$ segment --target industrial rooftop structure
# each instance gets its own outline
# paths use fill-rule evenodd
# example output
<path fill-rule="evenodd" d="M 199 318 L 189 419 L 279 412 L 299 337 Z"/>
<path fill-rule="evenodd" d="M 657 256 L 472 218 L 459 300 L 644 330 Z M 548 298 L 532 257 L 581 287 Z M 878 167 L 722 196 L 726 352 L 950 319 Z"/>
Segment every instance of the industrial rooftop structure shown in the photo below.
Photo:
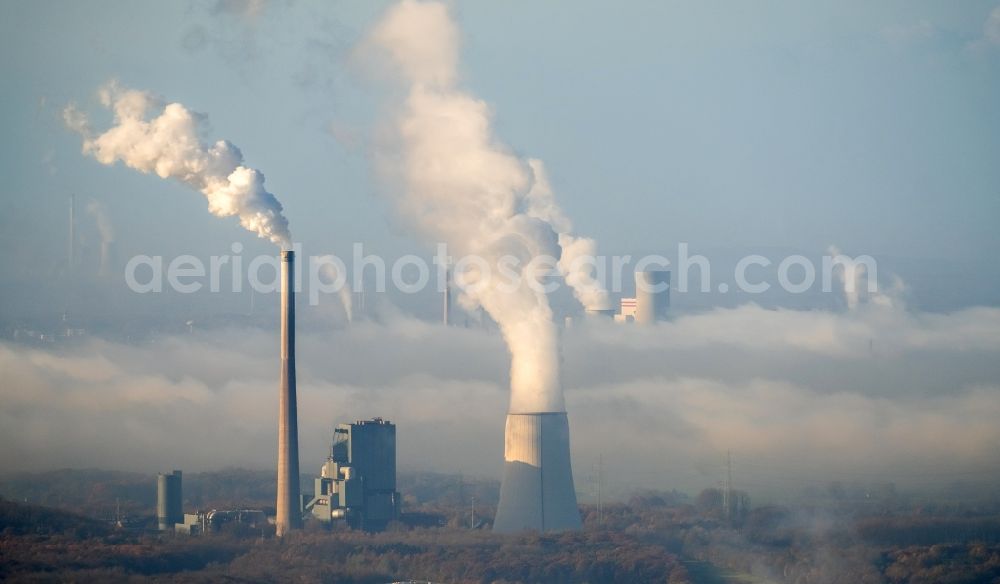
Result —
<path fill-rule="evenodd" d="M 396 490 L 396 426 L 382 417 L 348 424 L 341 424 L 335 427 L 330 456 L 321 468 L 320 476 L 315 479 L 314 496 L 305 506 L 317 520 L 331 524 L 336 521 L 345 521 L 350 527 L 370 531 L 380 531 L 399 516 L 401 496 Z"/>

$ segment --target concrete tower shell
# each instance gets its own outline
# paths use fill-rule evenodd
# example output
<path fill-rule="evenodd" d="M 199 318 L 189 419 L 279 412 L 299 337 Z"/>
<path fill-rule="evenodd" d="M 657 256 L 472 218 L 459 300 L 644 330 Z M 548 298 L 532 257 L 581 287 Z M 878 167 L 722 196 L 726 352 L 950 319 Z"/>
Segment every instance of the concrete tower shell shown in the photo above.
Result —
<path fill-rule="evenodd" d="M 511 533 L 528 530 L 547 531 L 561 531 L 578 529 L 582 526 L 574 487 L 570 458 L 568 417 L 565 412 L 546 412 L 542 413 L 509 413 L 506 420 L 504 466 L 499 503 L 494 524 L 494 532 Z"/>
<path fill-rule="evenodd" d="M 635 322 L 642 324 L 650 324 L 666 318 L 669 306 L 670 284 L 670 271 L 639 271 L 635 272 L 636 288 L 636 305 Z"/>
<path fill-rule="evenodd" d="M 295 314 L 294 291 L 294 251 L 281 251 L 281 296 L 280 319 L 281 323 L 278 446 L 276 521 L 276 534 L 280 537 L 292 529 L 302 528 L 301 498 L 300 494 L 295 363 Z"/>

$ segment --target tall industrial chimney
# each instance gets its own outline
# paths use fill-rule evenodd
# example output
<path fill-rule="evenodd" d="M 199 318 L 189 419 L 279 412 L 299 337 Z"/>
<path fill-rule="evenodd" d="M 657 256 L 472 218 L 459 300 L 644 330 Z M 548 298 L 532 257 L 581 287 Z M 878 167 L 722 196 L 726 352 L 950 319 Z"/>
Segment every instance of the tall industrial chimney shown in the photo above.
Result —
<path fill-rule="evenodd" d="M 494 532 L 511 533 L 527 530 L 548 531 L 578 530 L 582 526 L 574 487 L 570 458 L 568 418 L 565 412 L 546 412 L 542 413 L 509 413 L 506 420 L 504 466 L 499 503 L 494 523 Z"/>
<path fill-rule="evenodd" d="M 279 393 L 278 462 L 277 477 L 276 534 L 280 537 L 292 529 L 302 528 L 301 501 L 299 479 L 299 468 L 295 364 L 294 251 L 281 251 L 281 332 L 280 349 L 281 367 Z"/>
<path fill-rule="evenodd" d="M 642 324 L 649 324 L 665 319 L 669 307 L 670 289 L 670 271 L 662 270 L 655 271 L 635 271 L 636 289 L 636 305 L 635 322 Z"/>

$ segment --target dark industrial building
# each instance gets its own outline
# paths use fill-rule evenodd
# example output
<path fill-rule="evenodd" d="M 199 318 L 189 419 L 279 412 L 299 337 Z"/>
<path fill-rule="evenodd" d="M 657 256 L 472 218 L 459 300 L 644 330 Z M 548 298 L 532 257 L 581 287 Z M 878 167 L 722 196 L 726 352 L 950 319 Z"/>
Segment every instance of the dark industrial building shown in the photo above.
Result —
<path fill-rule="evenodd" d="M 329 457 L 315 480 L 314 496 L 305 506 L 317 520 L 331 524 L 336 521 L 344 521 L 352 528 L 370 531 L 382 531 L 392 521 L 398 518 L 400 510 L 400 496 L 396 489 L 396 426 L 381 417 L 349 424 L 340 424 L 335 428 Z"/>
<path fill-rule="evenodd" d="M 175 525 L 184 522 L 184 517 L 182 505 L 183 500 L 182 491 L 182 474 L 180 470 L 174 470 L 172 474 L 158 473 L 157 484 L 157 514 L 158 530 L 163 531 L 173 530 Z"/>

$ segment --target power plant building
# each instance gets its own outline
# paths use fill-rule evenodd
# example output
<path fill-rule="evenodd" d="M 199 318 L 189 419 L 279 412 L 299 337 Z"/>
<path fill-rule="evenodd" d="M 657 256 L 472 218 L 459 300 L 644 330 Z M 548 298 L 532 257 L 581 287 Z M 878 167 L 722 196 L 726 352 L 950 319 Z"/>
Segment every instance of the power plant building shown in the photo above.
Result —
<path fill-rule="evenodd" d="M 396 429 L 394 424 L 381 418 L 338 425 L 334 432 L 330 456 L 321 468 L 320 476 L 315 479 L 314 497 L 305 505 L 315 518 L 326 523 L 343 520 L 352 528 L 373 531 L 383 531 L 388 524 L 399 517 L 401 497 L 396 490 Z"/>
<path fill-rule="evenodd" d="M 649 324 L 666 319 L 669 311 L 670 301 L 670 285 L 671 275 L 669 270 L 656 270 L 652 271 L 635 271 L 636 291 L 636 296 L 629 298 L 621 298 L 619 313 L 614 315 L 615 322 L 636 322 L 642 324 Z"/>
<path fill-rule="evenodd" d="M 176 533 L 187 535 L 199 535 L 221 530 L 228 524 L 237 524 L 249 529 L 260 529 L 269 522 L 265 510 L 253 509 L 229 509 L 223 510 L 213 509 L 208 511 L 202 511 L 183 515 L 183 521 L 175 525 Z"/>
<path fill-rule="evenodd" d="M 175 525 L 184 522 L 182 486 L 182 474 L 180 470 L 174 470 L 171 474 L 159 473 L 157 479 L 157 520 L 158 530 L 163 531 L 173 530 Z"/>
<path fill-rule="evenodd" d="M 636 298 L 632 298 L 621 298 L 620 303 L 620 310 L 619 314 L 615 315 L 615 322 L 634 322 L 636 313 Z"/>

